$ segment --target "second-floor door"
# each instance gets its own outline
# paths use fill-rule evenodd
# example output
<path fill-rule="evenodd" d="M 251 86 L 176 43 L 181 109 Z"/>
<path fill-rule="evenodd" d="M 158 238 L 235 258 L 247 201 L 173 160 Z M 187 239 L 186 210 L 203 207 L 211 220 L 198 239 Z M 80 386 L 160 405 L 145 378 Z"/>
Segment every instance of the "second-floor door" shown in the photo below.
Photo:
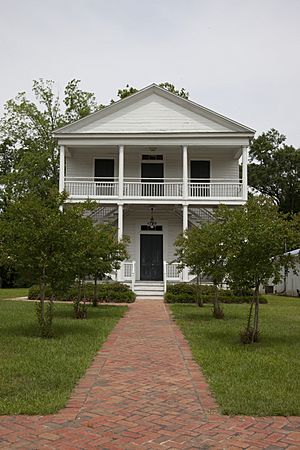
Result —
<path fill-rule="evenodd" d="M 163 163 L 142 163 L 141 168 L 141 175 L 143 186 L 142 192 L 143 196 L 164 196 L 164 188 L 163 184 L 164 180 L 164 167 Z"/>
<path fill-rule="evenodd" d="M 189 191 L 189 195 L 192 197 L 206 197 L 210 196 L 210 161 L 206 160 L 192 160 L 190 163 L 190 177 L 191 181 Z"/>

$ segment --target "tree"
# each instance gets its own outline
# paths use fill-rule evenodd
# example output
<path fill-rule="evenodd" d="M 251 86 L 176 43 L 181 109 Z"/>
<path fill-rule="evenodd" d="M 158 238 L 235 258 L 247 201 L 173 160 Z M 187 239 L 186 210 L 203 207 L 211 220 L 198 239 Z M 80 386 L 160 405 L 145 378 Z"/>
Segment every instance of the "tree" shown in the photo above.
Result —
<path fill-rule="evenodd" d="M 98 224 L 94 226 L 93 238 L 90 242 L 87 249 L 88 255 L 89 265 L 88 269 L 89 275 L 93 277 L 94 283 L 94 294 L 93 305 L 97 307 L 97 285 L 98 281 L 104 278 L 105 274 L 109 274 L 115 269 L 119 269 L 121 261 L 125 260 L 128 256 L 127 249 L 126 251 L 127 240 L 125 239 L 118 243 L 116 232 L 116 228 L 110 224 Z"/>
<path fill-rule="evenodd" d="M 175 94 L 185 99 L 188 99 L 189 95 L 189 91 L 188 93 L 185 89 L 186 88 L 176 89 L 174 85 L 168 82 L 163 82 L 165 83 L 160 83 L 159 86 L 169 91 L 170 92 Z"/>
<path fill-rule="evenodd" d="M 266 195 L 273 199 L 281 212 L 294 214 L 300 211 L 300 151 L 291 146 L 285 144 L 286 137 L 273 128 L 267 132 L 262 134 L 252 141 L 250 148 L 250 154 L 251 162 L 248 167 L 249 171 L 249 185 L 262 194 Z"/>
<path fill-rule="evenodd" d="M 186 91 L 185 88 L 177 89 L 173 84 L 168 82 L 163 82 L 165 83 L 160 83 L 159 86 L 160 87 L 169 91 L 170 92 L 175 94 L 183 98 L 188 99 L 190 93 Z M 139 91 L 138 90 L 138 89 L 127 84 L 124 88 L 118 90 L 117 95 L 120 99 L 123 99 Z M 114 103 L 114 100 L 112 98 L 111 103 Z"/>
<path fill-rule="evenodd" d="M 16 98 L 8 101 L 4 106 L 5 112 L 0 122 L 0 184 L 4 185 L 0 192 L 0 209 L 6 207 L 10 201 L 30 192 L 45 198 L 53 186 L 57 186 L 59 170 L 57 145 L 53 135 L 55 129 L 81 118 L 99 109 L 103 105 L 97 105 L 93 93 L 82 91 L 79 87 L 79 80 L 71 80 L 66 86 L 64 94 L 64 108 L 61 107 L 59 96 L 55 94 L 53 81 L 39 79 L 33 82 L 33 90 L 34 101 L 28 100 L 24 92 L 19 93 Z"/>
<path fill-rule="evenodd" d="M 55 189 L 50 191 L 47 200 L 43 199 L 37 195 L 31 193 L 12 203 L 8 207 L 0 216 L 0 244 L 3 250 L 1 264 L 12 264 L 25 279 L 32 283 L 38 283 L 40 290 L 40 303 L 38 307 L 38 318 L 42 337 L 52 337 L 53 302 L 55 297 L 67 290 L 78 276 L 81 281 L 88 272 L 89 263 L 86 250 L 91 241 L 94 229 L 92 220 L 82 216 L 84 206 L 61 209 L 66 195 L 60 194 Z M 46 286 L 50 286 L 52 294 L 51 300 L 45 310 L 45 300 Z"/>
<path fill-rule="evenodd" d="M 262 196 L 251 198 L 244 206 L 233 209 L 224 206 L 216 213 L 217 219 L 222 225 L 223 242 L 227 259 L 226 269 L 228 280 L 238 285 L 253 289 L 253 299 L 251 304 L 246 328 L 241 337 L 244 343 L 252 343 L 257 341 L 259 337 L 259 286 L 269 283 L 270 278 L 277 282 L 280 278 L 282 267 L 293 267 L 295 263 L 294 259 L 289 255 L 285 254 L 285 246 L 293 241 L 293 228 L 291 223 L 280 214 L 271 199 Z"/>
<path fill-rule="evenodd" d="M 214 286 L 214 296 L 213 313 L 214 317 L 219 319 L 224 317 L 224 313 L 220 305 L 218 295 L 218 285 L 222 283 L 226 273 L 226 257 L 225 248 L 223 244 L 223 235 L 222 224 L 217 222 L 203 224 L 201 228 L 195 227 L 187 231 L 176 240 L 175 244 L 177 257 L 181 264 L 190 268 L 194 274 L 198 276 L 201 274 L 212 277 Z"/>

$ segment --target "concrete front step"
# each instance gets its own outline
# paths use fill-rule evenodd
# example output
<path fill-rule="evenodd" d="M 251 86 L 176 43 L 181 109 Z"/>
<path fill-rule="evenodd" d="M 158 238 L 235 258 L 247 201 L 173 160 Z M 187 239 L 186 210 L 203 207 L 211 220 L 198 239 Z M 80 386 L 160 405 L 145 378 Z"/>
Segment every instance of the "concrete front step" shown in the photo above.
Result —
<path fill-rule="evenodd" d="M 134 287 L 134 291 L 138 297 L 163 297 L 164 293 L 164 286 L 163 282 L 147 281 L 137 281 Z"/>

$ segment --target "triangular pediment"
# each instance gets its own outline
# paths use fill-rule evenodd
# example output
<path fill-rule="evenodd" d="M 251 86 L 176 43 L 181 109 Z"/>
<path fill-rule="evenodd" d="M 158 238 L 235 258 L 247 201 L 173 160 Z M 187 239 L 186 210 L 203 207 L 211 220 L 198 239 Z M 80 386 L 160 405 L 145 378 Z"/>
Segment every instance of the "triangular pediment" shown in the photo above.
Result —
<path fill-rule="evenodd" d="M 253 130 L 192 102 L 177 96 L 155 85 L 153 85 L 125 99 L 115 103 L 98 112 L 91 115 L 72 124 L 57 130 L 56 135 L 65 134 L 95 134 L 154 133 L 212 133 L 253 132 Z"/>

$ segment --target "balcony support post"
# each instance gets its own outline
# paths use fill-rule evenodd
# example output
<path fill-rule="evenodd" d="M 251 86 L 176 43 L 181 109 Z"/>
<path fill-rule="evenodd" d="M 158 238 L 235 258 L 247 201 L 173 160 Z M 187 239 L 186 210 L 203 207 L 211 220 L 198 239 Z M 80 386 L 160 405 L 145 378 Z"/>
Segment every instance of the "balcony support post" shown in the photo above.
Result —
<path fill-rule="evenodd" d="M 60 193 L 64 191 L 64 187 L 65 169 L 65 147 L 64 145 L 60 145 L 60 155 L 59 174 L 59 191 Z"/>
<path fill-rule="evenodd" d="M 182 148 L 183 152 L 183 168 L 182 172 L 183 176 L 183 198 L 186 199 L 187 199 L 188 195 L 188 148 L 185 144 Z"/>
<path fill-rule="evenodd" d="M 247 201 L 248 195 L 248 177 L 247 170 L 248 152 L 248 148 L 247 146 L 243 146 L 242 149 L 242 196 L 243 200 Z"/>
<path fill-rule="evenodd" d="M 119 198 L 122 198 L 123 196 L 124 188 L 123 190 L 124 182 L 124 145 L 120 145 L 119 148 L 119 168 L 118 172 L 119 184 Z"/>
<path fill-rule="evenodd" d="M 188 228 L 188 206 L 189 205 L 185 204 L 183 206 L 183 232 L 185 232 Z M 182 272 L 182 278 L 183 282 L 187 282 L 188 280 L 188 268 L 186 267 L 185 266 Z"/>
<path fill-rule="evenodd" d="M 118 240 L 119 242 L 122 240 L 123 236 L 123 204 L 118 204 Z M 124 264 L 122 261 L 120 269 L 117 272 L 117 281 L 123 281 L 124 279 L 124 275 L 123 277 L 124 271 Z"/>

